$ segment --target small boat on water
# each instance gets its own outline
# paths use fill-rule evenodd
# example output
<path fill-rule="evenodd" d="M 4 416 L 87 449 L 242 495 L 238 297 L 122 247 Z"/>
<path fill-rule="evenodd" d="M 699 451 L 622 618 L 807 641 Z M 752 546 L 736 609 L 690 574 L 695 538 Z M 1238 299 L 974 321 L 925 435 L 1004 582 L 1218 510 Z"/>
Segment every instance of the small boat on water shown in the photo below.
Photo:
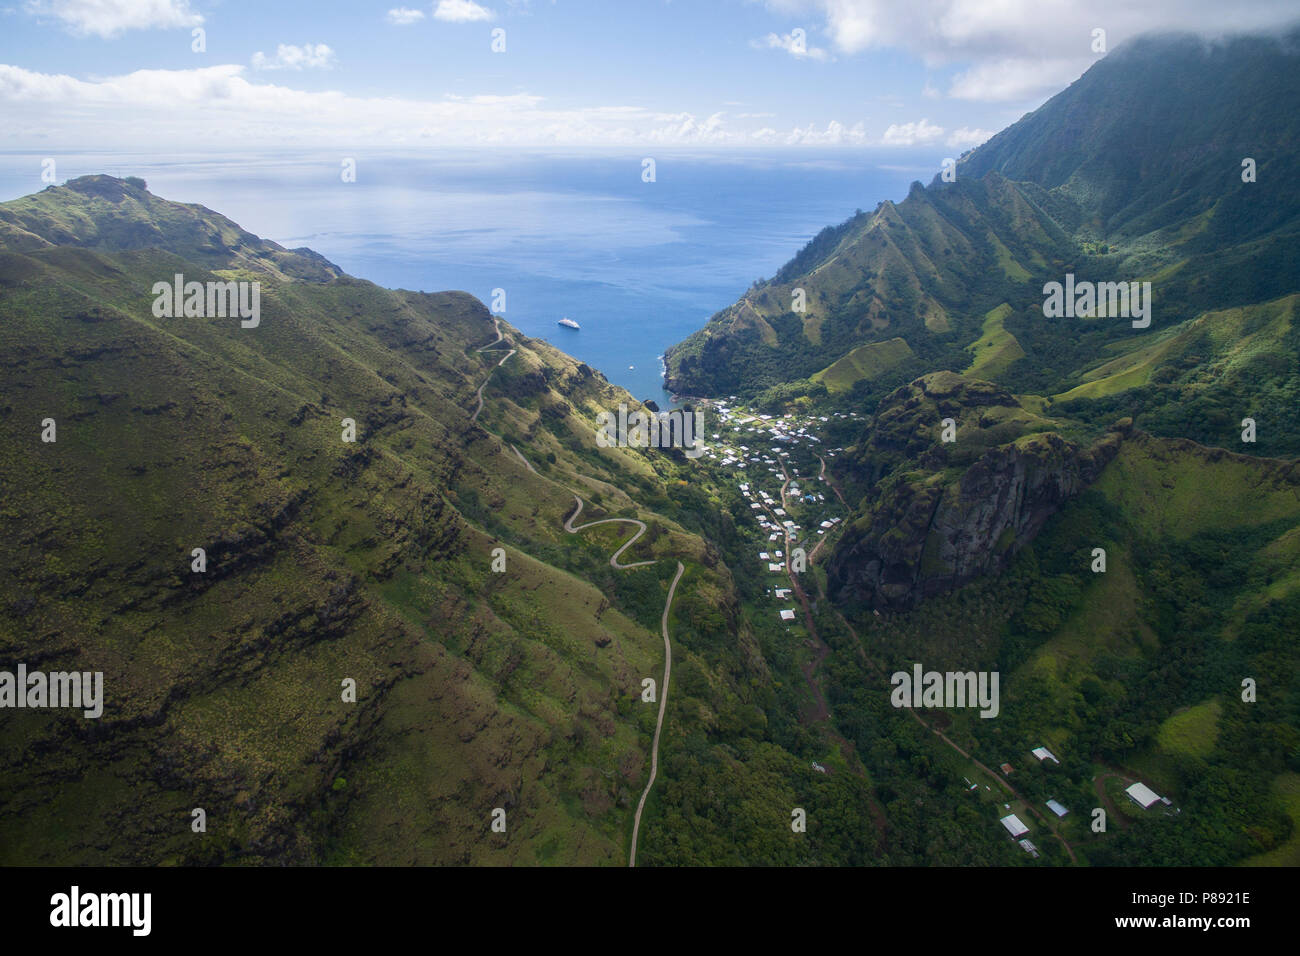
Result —
<path fill-rule="evenodd" d="M 557 324 L 564 327 L 574 329 L 580 329 L 580 325 L 567 317 L 560 319 Z"/>

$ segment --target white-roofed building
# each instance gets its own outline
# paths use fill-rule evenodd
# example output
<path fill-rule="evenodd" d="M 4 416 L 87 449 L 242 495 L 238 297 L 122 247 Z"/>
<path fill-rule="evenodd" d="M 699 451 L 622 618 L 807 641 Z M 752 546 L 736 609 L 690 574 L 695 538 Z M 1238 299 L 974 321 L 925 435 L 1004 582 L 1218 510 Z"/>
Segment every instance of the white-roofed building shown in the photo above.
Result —
<path fill-rule="evenodd" d="M 1035 757 L 1041 761 L 1049 759 L 1058 764 L 1061 762 L 1045 747 L 1037 747 L 1032 752 Z"/>
<path fill-rule="evenodd" d="M 779 612 L 782 621 L 791 621 L 795 620 L 796 615 L 794 610 L 790 609 L 784 609 Z"/>
<path fill-rule="evenodd" d="M 1023 823 L 1015 814 L 1010 814 L 1000 819 L 1001 823 L 1007 830 L 1013 838 L 1017 838 L 1028 832 L 1028 828 Z"/>
<path fill-rule="evenodd" d="M 1045 802 L 1049 809 L 1051 809 L 1058 818 L 1062 818 L 1068 814 L 1069 810 L 1053 798 Z"/>
<path fill-rule="evenodd" d="M 1144 809 L 1148 808 L 1152 805 L 1161 801 L 1161 797 L 1140 781 L 1128 787 L 1125 791 L 1132 800 Z"/>

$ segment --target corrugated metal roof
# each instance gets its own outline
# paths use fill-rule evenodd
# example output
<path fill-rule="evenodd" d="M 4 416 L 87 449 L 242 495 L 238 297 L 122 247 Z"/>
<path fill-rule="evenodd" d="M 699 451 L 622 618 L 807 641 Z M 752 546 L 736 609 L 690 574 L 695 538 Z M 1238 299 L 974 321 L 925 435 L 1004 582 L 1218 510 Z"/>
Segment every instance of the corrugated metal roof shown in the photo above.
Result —
<path fill-rule="evenodd" d="M 1126 793 L 1133 799 L 1145 808 L 1160 800 L 1160 796 L 1153 791 L 1141 782 L 1136 782 L 1126 789 Z"/>
<path fill-rule="evenodd" d="M 1001 818 L 1000 822 L 1014 838 L 1028 832 L 1028 828 L 1023 823 L 1015 814 L 1010 814 L 1005 817 Z"/>

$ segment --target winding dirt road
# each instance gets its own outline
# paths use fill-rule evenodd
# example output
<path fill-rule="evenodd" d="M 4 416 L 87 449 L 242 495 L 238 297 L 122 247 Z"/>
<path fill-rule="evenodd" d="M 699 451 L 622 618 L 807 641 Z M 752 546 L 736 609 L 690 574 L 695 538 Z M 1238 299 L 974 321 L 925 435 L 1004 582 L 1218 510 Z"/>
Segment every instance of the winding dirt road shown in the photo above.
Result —
<path fill-rule="evenodd" d="M 479 387 L 476 394 L 477 406 L 471 416 L 471 422 L 476 422 L 483 407 L 483 392 L 494 371 L 500 367 L 512 356 L 516 353 L 516 349 L 510 348 L 498 363 L 492 367 L 484 381 Z M 497 336 L 495 341 L 476 350 L 480 353 L 493 350 L 504 340 L 504 335 L 500 330 L 498 318 L 493 317 L 494 326 Z M 527 466 L 532 470 L 531 465 Z"/>
<path fill-rule="evenodd" d="M 1106 772 L 1092 778 L 1097 796 L 1102 801 L 1108 815 L 1108 819 L 1113 819 L 1121 829 L 1126 829 L 1129 824 L 1113 803 L 1106 791 L 1105 782 L 1109 779 L 1117 779 L 1124 783 L 1129 784 L 1137 782 L 1135 778 L 1112 772 Z"/>
<path fill-rule="evenodd" d="M 657 775 L 657 762 L 660 736 L 666 709 L 671 668 L 671 645 L 668 632 L 668 619 L 670 607 L 678 584 L 684 573 L 684 565 L 678 560 L 676 573 L 670 585 L 661 621 L 661 627 L 665 651 L 665 665 L 659 709 L 652 744 L 652 756 L 650 776 L 638 803 L 634 818 L 634 824 L 629 861 L 629 867 L 635 867 L 636 854 L 639 832 L 639 826 L 646 801 Z"/>
<path fill-rule="evenodd" d="M 838 488 L 826 474 L 826 464 L 824 458 L 820 455 L 816 455 L 821 464 L 821 469 L 819 473 L 819 478 L 824 478 L 826 482 L 830 487 L 843 506 L 847 509 L 847 503 Z"/>
<path fill-rule="evenodd" d="M 564 523 L 564 527 L 567 532 L 573 533 L 602 524 L 615 523 L 625 523 L 635 525 L 639 530 L 610 556 L 610 565 L 617 570 L 624 570 L 656 564 L 655 560 L 636 562 L 629 564 L 623 564 L 618 561 L 619 556 L 645 533 L 646 525 L 638 519 L 624 518 L 611 518 L 588 522 L 575 528 L 572 524 L 573 520 L 577 518 L 583 508 L 583 500 L 575 494 L 575 499 L 577 506 L 575 510 Z"/>
<path fill-rule="evenodd" d="M 511 443 L 510 447 L 514 452 L 524 466 L 532 473 L 537 474 L 536 470 L 532 465 L 519 450 L 519 449 Z"/>
<path fill-rule="evenodd" d="M 669 613 L 677 586 L 684 573 L 684 565 L 678 560 L 676 573 L 670 585 L 661 618 L 661 631 L 664 642 L 665 664 L 659 697 L 659 708 L 652 742 L 650 775 L 635 812 L 628 867 L 635 867 L 640 824 L 645 804 L 657 776 L 659 742 L 666 710 L 671 670 L 671 645 L 668 628 Z M 656 564 L 655 560 L 637 562 L 626 564 L 619 562 L 619 556 L 646 532 L 646 524 L 638 519 L 626 518 L 611 518 L 597 520 L 574 526 L 573 522 L 583 510 L 583 500 L 575 494 L 576 509 L 564 522 L 564 529 L 571 534 L 603 524 L 616 523 L 636 525 L 636 533 L 620 546 L 610 557 L 610 565 L 617 570 L 626 570 Z"/>
<path fill-rule="evenodd" d="M 669 587 L 661 619 L 661 631 L 664 643 L 665 663 L 659 699 L 659 707 L 652 741 L 650 774 L 635 811 L 628 867 L 635 867 L 640 825 L 645 805 L 657 776 L 659 743 L 666 711 L 671 671 L 671 645 L 668 628 L 669 615 L 677 586 L 683 576 L 686 567 L 678 560 L 676 573 Z M 601 519 L 574 526 L 574 522 L 583 510 L 584 504 L 580 496 L 574 492 L 576 508 L 563 524 L 567 533 L 574 533 L 603 524 L 618 523 L 635 525 L 637 531 L 611 555 L 609 564 L 616 570 L 628 570 L 656 564 L 656 560 L 643 561 L 624 564 L 619 561 L 620 556 L 647 531 L 646 524 L 638 519 L 628 518 L 613 518 Z M 512 347 L 490 371 L 476 393 L 477 404 L 470 420 L 476 423 L 484 405 L 483 392 L 496 369 L 501 367 L 517 350 Z M 494 315 L 493 322 L 497 337 L 493 342 L 476 350 L 480 353 L 495 350 L 505 338 L 500 328 L 499 321 Z M 534 475 L 537 471 L 519 449 L 511 443 L 511 448 L 522 464 Z"/>

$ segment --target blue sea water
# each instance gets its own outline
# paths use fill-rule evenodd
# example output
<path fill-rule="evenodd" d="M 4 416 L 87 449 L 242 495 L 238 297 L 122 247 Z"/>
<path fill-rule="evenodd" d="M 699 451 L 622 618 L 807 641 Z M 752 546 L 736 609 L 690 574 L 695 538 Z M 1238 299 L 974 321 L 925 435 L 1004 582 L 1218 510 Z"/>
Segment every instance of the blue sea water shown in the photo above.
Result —
<path fill-rule="evenodd" d="M 322 153 L 182 156 L 92 154 L 55 156 L 58 181 L 90 173 L 142 176 L 162 198 L 207 205 L 254 233 L 292 248 L 308 246 L 355 275 L 385 286 L 431 291 L 459 288 L 490 304 L 494 288 L 506 290 L 506 321 L 599 369 L 638 397 L 670 403 L 662 388 L 660 355 L 741 295 L 754 279 L 771 275 L 819 230 L 886 199 L 901 200 L 913 180 L 929 181 L 942 157 L 892 150 L 838 150 L 815 153 L 803 149 L 746 153 L 655 153 L 655 182 L 643 182 L 643 154 L 518 153 L 506 150 L 356 154 L 356 182 L 342 183 L 339 157 Z M 31 153 L 0 153 L 0 200 L 40 190 L 41 156 Z M 582 325 L 577 332 L 556 325 L 566 315 Z"/>

